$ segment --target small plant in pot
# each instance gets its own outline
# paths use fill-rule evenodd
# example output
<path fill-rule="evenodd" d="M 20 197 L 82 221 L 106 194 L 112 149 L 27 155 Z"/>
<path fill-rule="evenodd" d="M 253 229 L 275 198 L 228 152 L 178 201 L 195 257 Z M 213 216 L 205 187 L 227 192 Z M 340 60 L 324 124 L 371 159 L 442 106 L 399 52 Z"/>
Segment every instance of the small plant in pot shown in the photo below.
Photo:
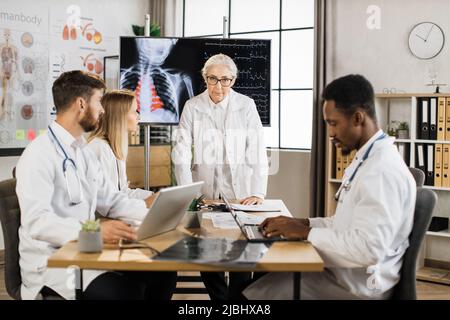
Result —
<path fill-rule="evenodd" d="M 409 126 L 407 122 L 400 122 L 398 126 L 396 131 L 398 140 L 399 139 L 408 139 L 409 137 Z"/>
<path fill-rule="evenodd" d="M 103 244 L 102 235 L 100 227 L 100 220 L 86 220 L 85 222 L 81 222 L 81 230 L 79 231 L 78 242 L 78 250 L 81 252 L 92 253 L 97 252 L 101 252 L 103 248 Z"/>
<path fill-rule="evenodd" d="M 184 227 L 189 228 L 200 228 L 200 220 L 198 216 L 200 213 L 201 206 L 204 204 L 204 200 L 205 196 L 201 194 L 201 196 L 193 200 L 189 206 L 187 212 L 186 210 L 186 215 L 184 224 Z"/>

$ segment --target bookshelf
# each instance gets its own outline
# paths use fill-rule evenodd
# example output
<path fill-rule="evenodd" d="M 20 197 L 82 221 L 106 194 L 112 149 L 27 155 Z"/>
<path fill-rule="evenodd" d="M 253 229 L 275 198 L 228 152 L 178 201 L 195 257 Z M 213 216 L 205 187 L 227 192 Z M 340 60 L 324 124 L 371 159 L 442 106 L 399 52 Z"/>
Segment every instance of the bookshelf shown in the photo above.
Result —
<path fill-rule="evenodd" d="M 450 98 L 450 93 L 446 94 L 406 93 L 384 94 L 376 94 L 376 106 L 378 119 L 381 127 L 386 133 L 388 128 L 391 123 L 391 119 L 398 121 L 406 121 L 409 125 L 409 137 L 406 139 L 396 139 L 395 143 L 398 145 L 404 145 L 404 161 L 411 167 L 416 167 L 417 145 L 432 146 L 434 155 L 436 144 L 443 146 L 443 150 L 445 146 L 450 145 L 450 139 L 444 140 L 420 139 L 420 132 L 417 124 L 418 116 L 418 105 L 421 106 L 421 99 L 426 98 L 436 98 L 436 117 L 438 117 L 437 111 L 439 98 Z M 334 197 L 342 181 L 336 178 L 336 148 L 329 140 L 326 151 L 326 171 L 325 204 L 326 216 L 331 216 L 335 211 L 337 204 Z M 433 247 L 433 242 L 438 242 L 441 249 L 444 245 L 442 243 L 450 240 L 450 232 L 449 229 L 437 232 L 428 231 L 424 243 L 424 252 L 421 264 L 425 261 L 425 268 L 422 268 L 422 273 L 426 273 L 428 269 L 426 267 L 434 267 L 427 265 L 428 258 L 426 252 L 428 243 Z M 425 185 L 424 187 L 436 191 L 439 200 L 445 199 L 448 202 L 450 198 L 450 185 L 446 186 Z M 436 206 L 433 216 L 449 216 L 445 206 L 440 207 Z M 449 261 L 443 263 L 449 265 Z M 433 155 L 433 165 L 435 159 Z"/>

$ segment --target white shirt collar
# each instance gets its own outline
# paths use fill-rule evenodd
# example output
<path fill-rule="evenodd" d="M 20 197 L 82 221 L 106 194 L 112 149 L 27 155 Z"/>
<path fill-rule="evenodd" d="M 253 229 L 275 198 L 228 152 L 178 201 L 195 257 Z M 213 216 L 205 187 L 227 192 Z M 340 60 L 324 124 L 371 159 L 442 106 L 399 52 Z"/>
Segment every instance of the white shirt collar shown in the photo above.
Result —
<path fill-rule="evenodd" d="M 210 106 L 214 108 L 220 107 L 224 109 L 228 106 L 229 98 L 229 94 L 227 94 L 223 100 L 216 104 L 214 103 L 208 93 L 208 98 Z"/>
<path fill-rule="evenodd" d="M 383 134 L 383 130 L 381 129 L 379 129 L 362 147 L 358 150 L 356 154 L 356 158 L 359 159 L 363 156 L 371 144 Z"/>
<path fill-rule="evenodd" d="M 86 144 L 86 140 L 83 135 L 80 138 L 76 139 L 63 127 L 58 123 L 55 120 L 51 125 L 52 128 L 55 134 L 58 139 L 63 145 L 68 146 L 75 148 L 79 147 L 81 148 L 85 146 Z"/>

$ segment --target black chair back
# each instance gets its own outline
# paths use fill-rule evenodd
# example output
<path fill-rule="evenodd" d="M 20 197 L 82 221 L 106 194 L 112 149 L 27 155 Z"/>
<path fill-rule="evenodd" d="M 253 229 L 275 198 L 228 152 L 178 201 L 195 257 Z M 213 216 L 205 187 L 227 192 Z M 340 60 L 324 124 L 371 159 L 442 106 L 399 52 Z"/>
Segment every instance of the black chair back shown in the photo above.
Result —
<path fill-rule="evenodd" d="M 431 189 L 418 188 L 415 207 L 413 227 L 409 237 L 409 246 L 404 255 L 403 259 L 403 263 L 400 276 L 400 280 L 394 288 L 392 299 L 399 300 L 417 300 L 416 287 L 416 267 L 417 259 L 422 241 L 429 226 L 434 208 L 437 201 L 437 195 Z"/>

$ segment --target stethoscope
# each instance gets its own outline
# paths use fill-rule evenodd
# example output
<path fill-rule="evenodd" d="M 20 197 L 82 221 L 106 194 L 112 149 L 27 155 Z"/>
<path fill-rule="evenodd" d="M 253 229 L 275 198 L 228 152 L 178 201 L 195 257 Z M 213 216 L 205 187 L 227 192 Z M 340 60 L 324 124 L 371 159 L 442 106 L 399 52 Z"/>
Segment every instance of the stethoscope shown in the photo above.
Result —
<path fill-rule="evenodd" d="M 70 205 L 76 205 L 82 202 L 82 187 L 80 178 L 77 171 L 77 167 L 73 159 L 69 157 L 59 140 L 57 138 L 54 132 L 50 126 L 48 126 L 49 131 L 53 138 L 53 139 L 57 144 L 64 155 L 64 159 L 62 164 L 62 168 L 65 178 L 68 196 L 69 197 Z M 69 184 L 68 172 L 72 167 L 72 169 L 77 180 L 78 188 L 79 191 L 76 195 L 72 194 Z"/>
<path fill-rule="evenodd" d="M 368 157 L 370 152 L 371 151 L 374 144 L 378 141 L 383 139 L 388 136 L 384 133 L 379 137 L 370 145 L 365 153 L 357 165 L 350 178 L 343 182 L 340 186 L 334 197 L 336 201 L 339 201 L 340 196 L 343 189 L 347 191 L 349 191 L 351 187 L 351 183 L 353 180 L 356 174 L 361 166 Z"/>

